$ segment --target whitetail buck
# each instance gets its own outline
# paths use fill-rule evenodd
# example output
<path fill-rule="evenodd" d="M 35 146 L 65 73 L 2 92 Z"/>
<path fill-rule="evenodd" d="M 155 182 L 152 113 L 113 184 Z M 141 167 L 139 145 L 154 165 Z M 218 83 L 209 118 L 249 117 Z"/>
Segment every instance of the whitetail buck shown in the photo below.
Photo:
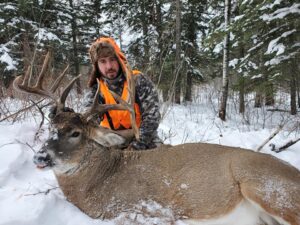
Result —
<path fill-rule="evenodd" d="M 105 129 L 88 122 L 87 118 L 95 112 L 100 113 L 112 108 L 124 109 L 129 105 L 125 103 L 116 106 L 106 105 L 97 105 L 96 96 L 92 110 L 85 114 L 63 111 L 65 100 L 75 80 L 70 83 L 57 101 L 53 94 L 59 82 L 55 82 L 48 92 L 42 88 L 43 72 L 41 72 L 36 87 L 31 87 L 29 83 L 29 73 L 15 80 L 15 86 L 23 91 L 49 97 L 55 101 L 58 109 L 55 117 L 51 120 L 50 137 L 42 149 L 35 157 L 38 164 L 43 166 L 52 165 L 59 184 L 67 199 L 87 214 L 93 218 L 113 218 L 124 212 L 134 212 L 140 210 L 139 205 L 143 202 L 158 202 L 161 206 L 173 210 L 175 220 L 181 219 L 188 224 L 225 224 L 230 225 L 285 224 L 300 225 L 300 172 L 288 164 L 270 155 L 264 154 L 242 149 L 211 144 L 198 143 L 194 144 L 184 144 L 176 146 L 162 146 L 156 149 L 144 151 L 121 150 L 114 146 L 122 145 L 134 134 L 129 135 Z M 46 59 L 44 67 L 48 64 Z"/>

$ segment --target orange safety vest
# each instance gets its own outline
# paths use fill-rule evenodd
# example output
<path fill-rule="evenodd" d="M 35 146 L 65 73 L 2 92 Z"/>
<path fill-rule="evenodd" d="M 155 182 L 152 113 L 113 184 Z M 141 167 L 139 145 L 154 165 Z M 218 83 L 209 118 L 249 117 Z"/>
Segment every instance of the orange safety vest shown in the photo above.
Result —
<path fill-rule="evenodd" d="M 106 113 L 104 114 L 103 119 L 100 123 L 101 126 L 104 127 L 117 130 L 122 128 L 129 129 L 131 128 L 130 113 L 128 110 L 111 110 L 107 112 L 110 118 L 113 125 L 111 128 L 108 117 Z M 104 98 L 105 102 L 105 104 L 117 104 L 114 98 L 110 92 L 109 89 L 102 79 L 98 79 L 100 87 L 100 90 L 99 90 L 102 94 Z M 141 121 L 141 116 L 140 109 L 137 103 L 134 104 L 134 106 L 136 115 L 136 122 L 138 127 L 140 127 Z M 128 85 L 126 80 L 124 83 L 123 91 L 121 97 L 124 100 L 128 102 L 129 97 L 128 88 L 127 90 Z M 132 71 L 134 75 L 139 74 L 135 71 Z"/>

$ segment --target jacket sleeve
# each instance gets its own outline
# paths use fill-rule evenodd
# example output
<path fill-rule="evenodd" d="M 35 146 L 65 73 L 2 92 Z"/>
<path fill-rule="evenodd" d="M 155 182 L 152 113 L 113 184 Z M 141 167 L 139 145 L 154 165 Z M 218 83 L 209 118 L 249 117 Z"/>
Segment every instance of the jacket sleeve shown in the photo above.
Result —
<path fill-rule="evenodd" d="M 142 74 L 138 74 L 136 78 L 136 101 L 140 108 L 141 116 L 140 137 L 140 141 L 147 144 L 151 143 L 153 139 L 157 136 L 157 130 L 161 117 L 159 110 L 159 103 L 158 94 L 152 81 L 146 76 Z"/>

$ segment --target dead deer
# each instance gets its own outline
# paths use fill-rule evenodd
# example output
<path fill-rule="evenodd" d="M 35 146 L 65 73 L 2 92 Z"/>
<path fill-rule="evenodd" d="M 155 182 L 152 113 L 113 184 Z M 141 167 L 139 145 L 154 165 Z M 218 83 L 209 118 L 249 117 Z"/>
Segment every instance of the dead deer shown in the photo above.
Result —
<path fill-rule="evenodd" d="M 55 81 L 53 86 L 47 91 L 43 89 L 42 82 L 44 74 L 42 70 L 36 85 L 32 88 L 27 81 L 31 79 L 28 71 L 24 77 L 19 77 L 14 81 L 14 86 L 23 91 L 48 97 L 53 100 L 59 109 L 50 124 L 50 137 L 35 158 L 39 165 L 52 165 L 59 184 L 67 199 L 92 218 L 115 218 L 123 212 L 137 212 L 141 202 L 155 202 L 173 211 L 175 220 L 181 219 L 188 224 L 211 224 L 244 225 L 267 224 L 283 224 L 300 225 L 300 172 L 289 164 L 270 155 L 237 148 L 204 143 L 186 144 L 175 146 L 162 146 L 152 150 L 142 151 L 131 151 L 118 148 L 134 136 L 134 132 L 124 133 L 110 130 L 94 125 L 88 121 L 88 117 L 95 113 L 102 113 L 111 109 L 128 110 L 132 102 L 128 104 L 117 97 L 120 104 L 116 105 L 97 105 L 97 95 L 91 110 L 84 114 L 63 111 L 65 100 L 73 84 L 78 77 L 72 80 L 58 100 L 54 97 L 54 93 L 62 76 Z M 48 65 L 46 57 L 44 66 Z M 128 82 L 134 83 L 130 78 Z"/>

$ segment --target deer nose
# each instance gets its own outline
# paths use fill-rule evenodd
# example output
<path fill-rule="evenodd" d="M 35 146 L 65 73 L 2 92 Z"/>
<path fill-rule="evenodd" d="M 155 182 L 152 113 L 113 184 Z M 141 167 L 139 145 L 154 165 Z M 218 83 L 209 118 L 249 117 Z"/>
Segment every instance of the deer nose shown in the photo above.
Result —
<path fill-rule="evenodd" d="M 36 153 L 35 154 L 33 160 L 34 164 L 39 168 L 44 168 L 48 166 L 52 166 L 54 165 L 52 160 L 50 154 L 49 154 L 44 150 L 43 149 L 41 150 Z"/>

